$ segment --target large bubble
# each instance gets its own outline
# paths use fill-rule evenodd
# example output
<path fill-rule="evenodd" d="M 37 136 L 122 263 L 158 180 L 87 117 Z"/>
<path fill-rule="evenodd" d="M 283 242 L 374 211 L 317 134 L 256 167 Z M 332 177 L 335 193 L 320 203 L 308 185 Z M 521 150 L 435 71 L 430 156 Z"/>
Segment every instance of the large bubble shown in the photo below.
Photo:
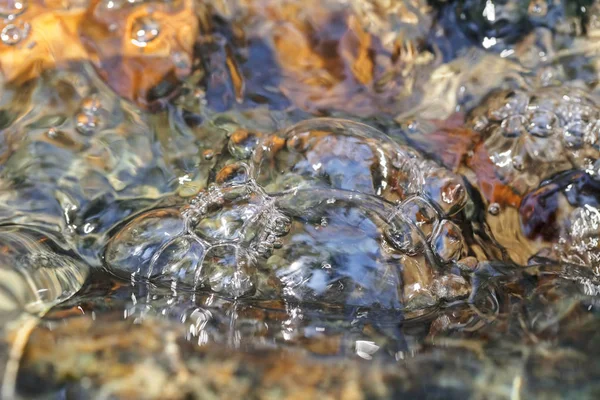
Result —
<path fill-rule="evenodd" d="M 105 258 L 107 267 L 117 274 L 138 277 L 184 289 L 213 291 L 228 297 L 248 296 L 263 299 L 283 298 L 292 301 L 392 308 L 417 308 L 431 306 L 443 299 L 461 298 L 469 293 L 468 282 L 451 267 L 468 255 L 468 247 L 460 229 L 453 219 L 466 203 L 466 192 L 459 177 L 393 142 L 380 132 L 365 125 L 344 120 L 322 119 L 306 121 L 280 133 L 261 137 L 249 164 L 240 160 L 224 166 L 215 174 L 214 183 L 180 208 L 154 209 L 136 217 L 112 237 L 106 249 Z M 450 289 L 444 282 L 453 281 Z"/>

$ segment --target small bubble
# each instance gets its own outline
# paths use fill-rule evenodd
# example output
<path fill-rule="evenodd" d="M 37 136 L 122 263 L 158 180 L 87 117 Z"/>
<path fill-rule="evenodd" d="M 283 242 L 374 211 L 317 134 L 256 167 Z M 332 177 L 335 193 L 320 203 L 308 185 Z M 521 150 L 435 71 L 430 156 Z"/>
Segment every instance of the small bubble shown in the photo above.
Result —
<path fill-rule="evenodd" d="M 281 217 L 276 218 L 274 222 L 272 231 L 275 235 L 280 236 L 286 235 L 290 230 L 291 226 L 291 221 L 286 217 L 281 216 Z"/>
<path fill-rule="evenodd" d="M 409 120 L 407 127 L 408 133 L 415 134 L 420 132 L 420 125 L 418 121 L 416 120 L 411 120 L 410 122 Z"/>
<path fill-rule="evenodd" d="M 500 211 L 500 205 L 497 203 L 491 203 L 488 208 L 488 212 L 492 215 L 495 216 L 499 215 Z"/>
<path fill-rule="evenodd" d="M 99 123 L 99 119 L 94 115 L 89 115 L 81 112 L 76 115 L 76 127 L 77 131 L 84 135 L 91 135 L 95 132 L 97 128 Z"/>
<path fill-rule="evenodd" d="M 89 115 L 95 115 L 101 107 L 101 103 L 100 102 L 97 98 L 93 97 L 87 97 L 82 101 L 81 105 L 81 109 L 84 114 Z"/>
<path fill-rule="evenodd" d="M 55 128 L 50 128 L 47 132 L 47 136 L 53 139 L 57 137 L 58 135 L 57 129 Z"/>
<path fill-rule="evenodd" d="M 507 94 L 503 100 L 503 103 L 495 105 L 488 110 L 488 118 L 493 121 L 501 121 L 513 115 L 517 115 L 523 113 L 527 108 L 529 101 L 529 96 L 524 92 L 518 91 L 514 91 Z"/>
<path fill-rule="evenodd" d="M 531 16 L 536 17 L 545 17 L 548 11 L 548 5 L 546 1 L 547 0 L 533 0 L 529 5 L 528 11 Z"/>
<path fill-rule="evenodd" d="M 144 16 L 143 17 L 139 17 L 133 22 L 131 36 L 131 42 L 135 45 L 139 47 L 144 47 L 158 36 L 160 32 L 160 28 L 158 23 L 150 17 Z"/>
<path fill-rule="evenodd" d="M 229 140 L 228 145 L 228 149 L 231 155 L 238 159 L 246 159 L 250 157 L 254 151 L 257 145 L 258 141 L 258 136 L 243 129 L 239 129 L 232 133 Z"/>
<path fill-rule="evenodd" d="M 206 149 L 203 153 L 203 156 L 205 160 L 209 161 L 213 159 L 215 154 L 213 150 L 211 149 L 207 150 Z"/>
<path fill-rule="evenodd" d="M 191 58 L 187 53 L 183 52 L 175 52 L 172 57 L 173 62 L 176 70 L 176 74 L 179 79 L 181 79 L 188 75 L 191 71 Z"/>
<path fill-rule="evenodd" d="M 324 269 L 331 269 L 331 264 L 327 263 L 322 263 L 321 267 Z"/>
<path fill-rule="evenodd" d="M 512 163 L 513 168 L 517 170 L 518 171 L 523 171 L 525 167 L 523 158 L 521 158 L 523 157 L 518 155 L 514 157 L 513 156 Z"/>
<path fill-rule="evenodd" d="M 525 117 L 521 115 L 514 115 L 510 116 L 502 121 L 501 126 L 502 132 L 504 136 L 509 137 L 516 137 L 520 135 L 525 132 L 524 125 L 526 121 Z"/>
<path fill-rule="evenodd" d="M 20 24 L 10 24 L 4 27 L 0 33 L 0 38 L 4 44 L 12 46 L 17 44 L 28 36 L 30 27 L 28 23 L 22 23 Z"/>
<path fill-rule="evenodd" d="M 489 122 L 489 121 L 486 117 L 482 116 L 478 116 L 474 119 L 473 124 L 473 129 L 478 132 L 480 132 L 488 126 Z"/>
<path fill-rule="evenodd" d="M 101 7 L 108 10 L 118 10 L 122 8 L 124 1 L 122 0 L 103 0 L 102 4 L 101 2 Z"/>
<path fill-rule="evenodd" d="M 321 219 L 320 225 L 323 227 L 327 227 L 328 223 L 327 218 L 323 217 Z"/>
<path fill-rule="evenodd" d="M 27 0 L 0 0 L 0 17 L 6 18 L 10 20 L 26 11 L 28 4 Z"/>

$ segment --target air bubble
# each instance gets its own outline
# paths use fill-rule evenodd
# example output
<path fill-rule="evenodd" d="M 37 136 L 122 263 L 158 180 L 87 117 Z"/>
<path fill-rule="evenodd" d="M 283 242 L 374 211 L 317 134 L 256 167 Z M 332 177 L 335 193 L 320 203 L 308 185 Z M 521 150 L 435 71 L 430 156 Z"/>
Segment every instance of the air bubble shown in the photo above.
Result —
<path fill-rule="evenodd" d="M 517 155 L 513 157 L 512 164 L 513 168 L 518 171 L 523 171 L 525 168 L 525 163 L 523 158 L 521 155 Z"/>
<path fill-rule="evenodd" d="M 122 8 L 125 2 L 124 0 L 103 0 L 101 4 L 101 7 L 109 11 L 118 10 Z"/>
<path fill-rule="evenodd" d="M 160 31 L 160 27 L 158 23 L 152 18 L 147 16 L 143 16 L 135 19 L 132 25 L 131 42 L 135 45 L 139 47 L 145 47 L 148 43 L 152 41 L 159 35 Z"/>
<path fill-rule="evenodd" d="M 249 263 L 245 259 L 244 251 L 234 245 L 217 245 L 208 249 L 201 268 L 197 271 L 198 277 L 198 283 L 203 283 L 208 285 L 213 291 L 237 298 L 246 294 L 252 290 L 254 286 L 252 279 L 252 274 L 248 273 L 247 268 Z"/>
<path fill-rule="evenodd" d="M 5 18 L 10 20 L 26 11 L 28 4 L 27 0 L 0 0 L 0 17 Z"/>
<path fill-rule="evenodd" d="M 459 227 L 454 223 L 448 220 L 443 220 L 438 226 L 431 242 L 432 248 L 440 259 L 441 260 L 446 263 L 458 261 L 466 256 L 466 249 L 465 240 Z"/>
<path fill-rule="evenodd" d="M 91 115 L 81 112 L 76 115 L 76 127 L 77 131 L 84 135 L 88 136 L 93 134 L 97 130 L 99 123 L 99 119 L 96 115 Z"/>
<path fill-rule="evenodd" d="M 534 17 L 543 17 L 547 15 L 548 11 L 548 5 L 546 0 L 535 0 L 530 2 L 528 9 L 529 14 Z"/>
<path fill-rule="evenodd" d="M 215 154 L 213 150 L 212 149 L 208 149 L 203 152 L 203 158 L 208 161 L 212 160 L 213 159 Z"/>
<path fill-rule="evenodd" d="M 0 38 L 4 44 L 11 46 L 16 45 L 26 38 L 29 34 L 30 26 L 28 23 L 17 23 L 13 24 L 10 24 L 4 27 L 0 33 Z"/>
<path fill-rule="evenodd" d="M 489 214 L 495 216 L 499 215 L 501 207 L 500 206 L 498 203 L 493 203 L 489 205 L 488 210 Z"/>
<path fill-rule="evenodd" d="M 82 101 L 81 106 L 81 110 L 84 114 L 89 115 L 95 115 L 101 108 L 101 104 L 99 100 L 95 97 L 87 97 Z"/>
<path fill-rule="evenodd" d="M 384 229 L 385 236 L 393 247 L 403 253 L 410 255 L 418 254 L 422 252 L 426 244 L 425 239 L 417 227 L 410 223 L 402 215 L 395 215 Z"/>
<path fill-rule="evenodd" d="M 501 121 L 511 116 L 521 114 L 525 112 L 529 101 L 529 97 L 526 92 L 517 91 L 510 92 L 502 99 L 496 99 L 489 109 L 487 115 L 490 121 Z"/>
<path fill-rule="evenodd" d="M 258 136 L 245 130 L 240 129 L 234 132 L 229 139 L 228 146 L 228 150 L 232 156 L 238 159 L 246 159 L 250 158 L 253 152 L 257 145 L 258 141 Z"/>

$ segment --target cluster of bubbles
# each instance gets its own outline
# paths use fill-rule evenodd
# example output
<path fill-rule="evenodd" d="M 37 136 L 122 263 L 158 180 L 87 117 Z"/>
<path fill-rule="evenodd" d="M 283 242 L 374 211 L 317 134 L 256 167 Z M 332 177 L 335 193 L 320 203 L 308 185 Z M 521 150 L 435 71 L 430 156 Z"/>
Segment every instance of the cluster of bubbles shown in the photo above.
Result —
<path fill-rule="evenodd" d="M 573 168 L 590 169 L 599 157 L 599 138 L 600 126 L 597 121 L 600 113 L 597 103 L 589 93 L 581 89 L 566 87 L 546 87 L 533 90 L 506 90 L 493 93 L 478 107 L 470 115 L 469 126 L 480 133 L 486 149 L 500 179 L 515 188 L 521 195 L 536 187 L 544 180 L 556 173 Z"/>
<path fill-rule="evenodd" d="M 600 199 L 598 195 L 600 187 L 600 182 L 597 171 L 572 170 L 561 173 L 546 181 L 538 188 L 528 193 L 524 198 L 520 207 L 520 220 L 523 232 L 532 240 L 541 240 L 544 246 L 538 253 L 537 256 L 591 269 L 596 275 L 600 275 Z"/>
<path fill-rule="evenodd" d="M 182 207 L 153 209 L 136 217 L 114 235 L 107 246 L 104 259 L 108 268 L 117 274 L 138 276 L 192 290 L 207 288 L 229 297 L 282 298 L 333 304 L 378 305 L 388 308 L 416 308 L 430 306 L 443 299 L 454 299 L 469 295 L 468 283 L 460 271 L 475 267 L 468 261 L 468 247 L 455 218 L 467 204 L 466 190 L 459 177 L 393 142 L 379 131 L 362 124 L 337 119 L 317 119 L 305 121 L 273 135 L 257 135 L 243 131 L 231 135 L 228 150 L 234 158 L 219 170 L 210 186 Z"/>
<path fill-rule="evenodd" d="M 27 10 L 28 4 L 28 0 L 5 0 L 0 6 L 0 16 L 4 21 L 3 27 L 0 33 L 0 39 L 3 44 L 11 46 L 17 45 L 19 43 L 28 36 L 30 29 L 30 25 L 26 22 L 16 19 Z"/>

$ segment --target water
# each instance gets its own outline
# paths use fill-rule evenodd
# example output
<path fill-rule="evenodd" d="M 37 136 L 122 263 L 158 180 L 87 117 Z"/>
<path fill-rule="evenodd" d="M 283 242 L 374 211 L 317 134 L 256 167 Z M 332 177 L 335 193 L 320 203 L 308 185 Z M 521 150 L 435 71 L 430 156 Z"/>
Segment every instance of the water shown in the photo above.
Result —
<path fill-rule="evenodd" d="M 600 392 L 598 354 L 600 271 L 598 32 L 599 5 L 592 1 L 318 1 L 112 1 L 30 2 L 1 1 L 0 94 L 0 374 L 3 398 L 278 398 L 288 396 L 350 398 L 596 398 Z"/>

